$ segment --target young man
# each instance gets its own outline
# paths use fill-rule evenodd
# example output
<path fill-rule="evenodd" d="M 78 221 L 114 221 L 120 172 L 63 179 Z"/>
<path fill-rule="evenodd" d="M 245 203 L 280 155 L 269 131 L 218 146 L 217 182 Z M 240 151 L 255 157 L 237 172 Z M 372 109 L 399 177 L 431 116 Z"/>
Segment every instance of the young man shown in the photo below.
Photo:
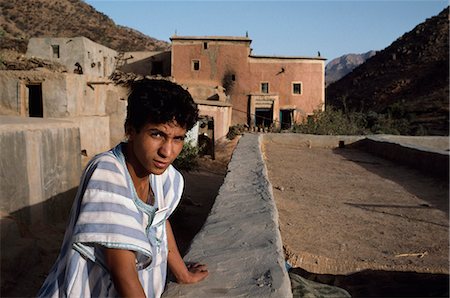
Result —
<path fill-rule="evenodd" d="M 179 283 L 194 283 L 204 279 L 208 274 L 206 266 L 201 264 L 186 266 L 179 253 L 168 218 L 178 204 L 182 194 L 184 183 L 183 177 L 171 164 L 182 150 L 186 132 L 193 127 L 198 117 L 198 110 L 189 93 L 180 86 L 165 80 L 144 80 L 132 83 L 128 103 L 125 130 L 128 137 L 127 141 L 104 153 L 97 155 L 88 165 L 83 174 L 59 257 L 37 296 L 74 297 L 160 297 L 164 289 L 167 272 L 167 264 Z"/>

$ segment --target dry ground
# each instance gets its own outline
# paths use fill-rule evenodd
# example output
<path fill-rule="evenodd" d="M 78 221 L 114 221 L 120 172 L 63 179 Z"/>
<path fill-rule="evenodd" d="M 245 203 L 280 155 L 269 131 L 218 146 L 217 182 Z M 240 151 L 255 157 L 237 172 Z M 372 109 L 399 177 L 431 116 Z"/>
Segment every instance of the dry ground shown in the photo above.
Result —
<path fill-rule="evenodd" d="M 294 271 L 307 278 L 344 287 L 355 296 L 421 296 L 448 295 L 449 238 L 448 183 L 425 176 L 419 172 L 354 149 L 336 149 L 312 148 L 285 143 L 278 139 L 265 142 L 263 148 L 270 181 L 273 187 L 279 216 L 282 239 L 288 261 L 295 267 Z"/>

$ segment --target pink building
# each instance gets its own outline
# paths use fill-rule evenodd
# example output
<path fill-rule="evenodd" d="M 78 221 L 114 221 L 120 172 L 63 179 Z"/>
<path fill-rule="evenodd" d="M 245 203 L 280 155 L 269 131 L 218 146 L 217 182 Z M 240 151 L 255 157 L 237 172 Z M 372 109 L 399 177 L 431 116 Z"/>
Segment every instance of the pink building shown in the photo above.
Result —
<path fill-rule="evenodd" d="M 293 124 L 301 122 L 305 117 L 312 114 L 314 110 L 323 109 L 325 98 L 324 64 L 326 59 L 321 57 L 276 57 L 252 55 L 250 45 L 252 40 L 247 37 L 201 36 L 172 36 L 171 65 L 171 75 L 177 82 L 186 86 L 200 106 L 200 112 L 215 118 L 216 125 L 224 125 L 227 132 L 230 125 L 245 124 L 252 126 L 276 127 L 287 128 Z M 221 136 L 224 132 L 215 132 Z"/>

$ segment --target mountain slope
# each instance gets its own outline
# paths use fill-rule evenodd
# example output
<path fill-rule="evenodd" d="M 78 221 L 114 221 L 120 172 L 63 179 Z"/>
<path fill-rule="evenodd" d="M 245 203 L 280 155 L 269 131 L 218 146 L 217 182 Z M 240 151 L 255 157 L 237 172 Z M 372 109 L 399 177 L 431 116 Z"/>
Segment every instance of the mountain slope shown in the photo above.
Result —
<path fill-rule="evenodd" d="M 84 36 L 98 43 L 119 51 L 161 50 L 168 49 L 170 45 L 166 42 L 158 40 L 145 35 L 133 29 L 117 25 L 107 16 L 97 11 L 91 6 L 81 0 L 9 0 L 0 2 L 0 49 L 12 49 L 25 53 L 29 37 L 42 37 L 46 36 L 59 37 L 65 37 Z"/>
<path fill-rule="evenodd" d="M 326 86 L 340 79 L 349 73 L 355 68 L 363 63 L 369 58 L 375 55 L 377 51 L 371 51 L 361 54 L 349 54 L 341 56 L 332 60 L 326 65 L 325 70 L 325 78 Z"/>
<path fill-rule="evenodd" d="M 373 111 L 377 113 L 389 113 L 392 117 L 407 119 L 412 130 L 419 129 L 425 129 L 428 134 L 448 135 L 449 128 L 449 12 L 448 6 L 438 15 L 428 19 L 398 39 L 385 49 L 381 51 L 340 80 L 328 86 L 326 90 L 326 105 L 349 111 Z"/>

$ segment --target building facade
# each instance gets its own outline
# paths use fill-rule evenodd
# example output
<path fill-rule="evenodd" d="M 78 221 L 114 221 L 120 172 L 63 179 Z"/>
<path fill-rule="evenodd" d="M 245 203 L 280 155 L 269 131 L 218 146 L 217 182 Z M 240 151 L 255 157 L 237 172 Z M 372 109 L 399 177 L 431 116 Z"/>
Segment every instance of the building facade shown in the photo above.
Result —
<path fill-rule="evenodd" d="M 223 87 L 226 95 L 224 102 L 232 106 L 231 125 L 240 124 L 261 127 L 288 128 L 295 123 L 299 123 L 315 110 L 324 108 L 325 96 L 325 74 L 324 70 L 325 58 L 319 57 L 282 57 L 260 56 L 253 55 L 250 46 L 252 40 L 247 37 L 235 37 L 213 36 L 202 37 L 196 36 L 172 36 L 171 74 L 178 83 L 188 86 L 192 85 L 217 86 Z M 214 102 L 216 98 L 202 98 L 207 102 Z"/>
<path fill-rule="evenodd" d="M 118 53 L 114 50 L 94 42 L 85 37 L 58 38 L 54 37 L 48 37 L 44 38 L 30 38 L 28 45 L 26 57 L 37 57 L 64 65 L 69 73 L 85 74 L 100 77 L 107 77 L 111 75 L 116 66 Z"/>

